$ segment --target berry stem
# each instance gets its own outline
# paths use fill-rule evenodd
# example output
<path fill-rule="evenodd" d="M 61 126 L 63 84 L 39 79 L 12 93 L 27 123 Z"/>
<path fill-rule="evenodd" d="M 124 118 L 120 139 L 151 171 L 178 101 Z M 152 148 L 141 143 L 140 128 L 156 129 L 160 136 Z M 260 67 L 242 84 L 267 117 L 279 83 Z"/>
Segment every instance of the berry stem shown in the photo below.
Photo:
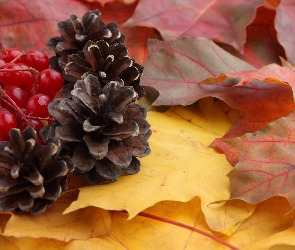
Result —
<path fill-rule="evenodd" d="M 33 126 L 29 120 L 27 118 L 26 114 L 23 113 L 23 112 L 11 98 L 6 94 L 1 86 L 0 87 L 0 93 L 3 101 L 4 101 L 12 107 L 21 117 L 26 123 L 33 127 Z M 3 99 L 6 98 L 7 100 Z"/>
<path fill-rule="evenodd" d="M 24 55 L 26 55 L 26 52 L 23 51 L 22 53 L 17 56 L 10 62 L 8 63 L 13 63 L 19 58 Z"/>
<path fill-rule="evenodd" d="M 0 69 L 0 72 L 12 72 L 27 71 L 32 71 L 34 74 L 39 75 L 40 73 L 39 71 L 31 67 L 27 69 Z"/>
<path fill-rule="evenodd" d="M 25 115 L 26 117 L 31 119 L 38 120 L 43 120 L 50 121 L 54 122 L 55 121 L 54 118 L 49 118 L 51 117 L 46 118 L 42 118 L 29 115 Z"/>

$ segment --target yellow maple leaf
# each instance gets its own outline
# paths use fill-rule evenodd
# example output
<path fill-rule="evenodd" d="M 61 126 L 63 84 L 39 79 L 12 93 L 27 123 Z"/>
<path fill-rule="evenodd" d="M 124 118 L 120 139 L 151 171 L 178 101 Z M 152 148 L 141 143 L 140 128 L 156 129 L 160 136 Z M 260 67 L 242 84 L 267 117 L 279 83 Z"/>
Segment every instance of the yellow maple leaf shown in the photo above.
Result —
<path fill-rule="evenodd" d="M 128 210 L 129 218 L 133 218 L 136 214 L 162 200 L 188 201 L 197 196 L 201 197 L 203 211 L 210 228 L 231 235 L 243 220 L 251 215 L 255 206 L 250 205 L 243 202 L 231 202 L 215 205 L 208 205 L 217 200 L 225 200 L 229 198 L 229 181 L 226 175 L 232 168 L 223 155 L 208 146 L 217 137 L 223 136 L 231 126 L 232 122 L 223 110 L 224 104 L 220 101 L 216 101 L 212 98 L 207 98 L 200 101 L 197 106 L 171 108 L 164 113 L 150 111 L 148 115 L 148 120 L 152 126 L 153 134 L 149 141 L 152 151 L 149 156 L 141 159 L 141 171 L 136 175 L 120 177 L 118 181 L 109 185 L 86 187 L 81 187 L 78 199 L 71 204 L 63 213 L 68 213 L 89 206 L 94 206 L 109 210 Z"/>
<path fill-rule="evenodd" d="M 294 246 L 295 229 L 291 228 L 295 213 L 285 215 L 290 208 L 287 201 L 280 197 L 275 197 L 257 205 L 255 212 L 246 220 L 243 223 L 232 236 L 228 236 L 212 232 L 207 225 L 204 215 L 201 210 L 200 199 L 196 198 L 187 202 L 165 201 L 160 202 L 144 211 L 146 213 L 164 218 L 196 228 L 219 238 L 240 249 L 268 249 L 273 246 L 284 244 Z M 213 239 L 183 227 L 170 224 L 164 221 L 160 221 L 145 217 L 140 214 L 130 220 L 126 220 L 127 214 L 120 212 L 114 212 L 112 218 L 111 232 L 112 236 L 124 245 L 128 249 L 198 249 L 203 250 L 212 249 L 216 250 L 229 248 Z"/>
<path fill-rule="evenodd" d="M 108 211 L 93 207 L 77 211 L 63 216 L 62 212 L 70 203 L 75 197 L 74 191 L 65 194 L 43 214 L 37 216 L 30 214 L 26 214 L 18 215 L 12 214 L 6 225 L 2 236 L 10 236 L 22 238 L 24 237 L 57 239 L 66 242 L 75 239 L 85 240 L 91 237 L 95 237 L 109 234 L 109 230 L 111 223 L 111 219 Z"/>

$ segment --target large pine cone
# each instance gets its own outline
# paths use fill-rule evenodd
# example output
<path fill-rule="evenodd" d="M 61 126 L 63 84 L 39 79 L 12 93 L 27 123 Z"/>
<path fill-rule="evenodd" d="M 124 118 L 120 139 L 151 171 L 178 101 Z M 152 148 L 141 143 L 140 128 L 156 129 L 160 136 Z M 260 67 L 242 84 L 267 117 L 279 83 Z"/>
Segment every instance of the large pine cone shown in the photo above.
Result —
<path fill-rule="evenodd" d="M 59 139 L 53 138 L 47 141 L 42 147 L 37 140 L 36 133 L 33 128 L 29 127 L 21 133 L 17 128 L 10 131 L 10 143 L 5 141 L 0 141 L 0 207 L 3 212 L 13 211 L 17 213 L 29 212 L 33 214 L 39 214 L 45 211 L 48 205 L 51 205 L 67 188 L 67 182 L 66 180 L 68 171 L 72 171 L 73 167 L 73 163 L 69 157 L 59 157 L 61 146 Z"/>
<path fill-rule="evenodd" d="M 68 62 L 63 69 L 64 76 L 67 81 L 74 83 L 78 80 L 85 78 L 87 74 L 91 74 L 97 77 L 103 86 L 112 81 L 116 81 L 125 86 L 132 86 L 137 93 L 139 99 L 145 95 L 145 91 L 139 84 L 141 76 L 143 72 L 143 67 L 137 63 L 128 56 L 128 48 L 123 44 L 114 44 L 110 45 L 104 41 L 92 42 L 94 41 L 88 41 L 85 46 L 82 53 L 75 54 L 68 57 Z"/>
<path fill-rule="evenodd" d="M 97 41 L 104 40 L 110 44 L 117 43 L 124 43 L 125 36 L 120 33 L 117 23 L 111 23 L 106 25 L 100 18 L 101 13 L 97 10 L 92 10 L 94 11 L 89 11 L 82 17 L 82 21 L 73 14 L 66 20 L 57 24 L 57 29 L 61 36 L 62 37 L 56 37 L 50 38 L 47 42 L 47 47 L 55 52 L 59 62 L 59 66 L 62 67 L 67 63 L 67 56 L 71 54 L 75 54 L 82 50 L 88 40 Z"/>
<path fill-rule="evenodd" d="M 56 119 L 56 125 L 50 125 L 44 128 L 43 132 L 47 137 L 56 136 L 62 140 L 63 147 L 67 154 L 71 155 L 75 166 L 74 173 L 83 175 L 88 182 L 93 185 L 97 183 L 114 181 L 122 174 L 133 174 L 138 172 L 140 167 L 140 161 L 135 157 L 142 157 L 150 154 L 150 149 L 147 140 L 151 134 L 150 126 L 146 119 L 146 108 L 134 103 L 136 99 L 136 93 L 132 87 L 128 86 L 121 86 L 118 82 L 114 81 L 109 82 L 102 88 L 97 78 L 90 74 L 83 80 L 78 80 L 75 85 L 72 91 L 72 98 L 64 98 L 53 101 L 49 106 L 49 113 Z"/>

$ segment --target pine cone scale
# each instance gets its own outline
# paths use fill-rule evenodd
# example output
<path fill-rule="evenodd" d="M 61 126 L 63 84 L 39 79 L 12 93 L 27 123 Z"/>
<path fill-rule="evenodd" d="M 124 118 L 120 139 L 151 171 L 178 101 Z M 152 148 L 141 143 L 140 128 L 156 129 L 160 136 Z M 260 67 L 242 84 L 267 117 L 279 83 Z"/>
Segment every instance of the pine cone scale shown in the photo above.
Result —
<path fill-rule="evenodd" d="M 75 163 L 75 168 L 77 168 L 81 174 L 88 171 L 93 168 L 96 162 L 96 159 L 90 155 L 88 150 L 86 147 L 78 146 L 74 149 L 73 159 L 74 165 Z"/>
<path fill-rule="evenodd" d="M 108 151 L 108 147 L 110 139 L 107 137 L 103 137 L 98 140 L 93 140 L 91 136 L 91 134 L 86 134 L 83 138 L 89 150 L 89 153 L 96 159 L 101 159 L 105 157 Z"/>
<path fill-rule="evenodd" d="M 132 160 L 132 156 L 131 155 L 128 151 L 121 143 L 117 142 L 111 142 L 108 147 L 108 151 L 106 155 L 106 158 L 110 160 L 115 165 L 121 167 L 128 167 L 130 164 Z"/>
<path fill-rule="evenodd" d="M 83 132 L 81 128 L 81 127 L 78 126 L 73 124 L 70 124 L 66 125 L 59 126 L 55 129 L 55 133 L 57 137 L 64 141 L 73 142 L 77 142 L 82 141 L 83 137 Z"/>
<path fill-rule="evenodd" d="M 41 185 L 37 186 L 32 186 L 25 189 L 29 192 L 31 197 L 35 198 L 39 198 L 43 196 L 45 192 L 45 190 L 43 186 L 44 185 Z"/>
<path fill-rule="evenodd" d="M 113 163 L 107 159 L 103 159 L 102 161 L 97 161 L 95 165 L 95 169 L 98 174 L 103 177 L 109 180 L 114 181 L 120 176 L 122 172 L 121 168 L 117 166 Z"/>
<path fill-rule="evenodd" d="M 44 179 L 43 177 L 35 167 L 32 167 L 30 170 L 30 174 L 29 176 L 25 176 L 24 174 L 23 178 L 28 181 L 35 185 L 39 185 L 43 184 Z"/>
<path fill-rule="evenodd" d="M 147 142 L 140 139 L 141 138 L 135 137 L 130 137 L 123 140 L 123 144 L 131 155 L 138 157 L 143 157 L 149 154 L 150 152 L 151 151 Z"/>
<path fill-rule="evenodd" d="M 121 169 L 124 174 L 135 174 L 139 172 L 140 170 L 140 162 L 137 158 L 133 156 L 132 159 L 131 163 L 130 164 L 127 168 L 123 168 Z"/>
<path fill-rule="evenodd" d="M 117 137 L 124 138 L 131 136 L 137 136 L 139 133 L 139 128 L 136 122 L 128 121 L 124 121 L 123 123 L 119 124 L 113 124 L 113 126 L 111 127 L 106 127 L 102 130 L 102 134 L 103 134 L 106 136 L 117 138 Z"/>

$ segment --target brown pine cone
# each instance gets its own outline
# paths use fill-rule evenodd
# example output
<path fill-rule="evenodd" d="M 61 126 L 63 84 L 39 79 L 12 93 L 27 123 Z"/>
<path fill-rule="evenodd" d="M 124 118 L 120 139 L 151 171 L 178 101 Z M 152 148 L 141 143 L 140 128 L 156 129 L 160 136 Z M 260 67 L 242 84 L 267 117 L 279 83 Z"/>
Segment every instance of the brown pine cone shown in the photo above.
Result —
<path fill-rule="evenodd" d="M 82 22 L 75 14 L 70 15 L 69 19 L 66 20 L 57 24 L 57 29 L 61 36 L 62 37 L 54 37 L 50 38 L 47 42 L 47 47 L 55 52 L 59 63 L 59 67 L 63 67 L 67 63 L 67 59 L 68 55 L 75 54 L 82 50 L 88 40 L 97 41 L 104 40 L 110 44 L 117 43 L 124 43 L 126 37 L 120 33 L 117 23 L 111 23 L 106 25 L 100 18 L 101 13 L 97 10 L 96 10 L 86 12 L 82 18 Z"/>
<path fill-rule="evenodd" d="M 110 45 L 104 41 L 92 42 L 94 41 L 88 41 L 85 46 L 82 53 L 75 54 L 68 57 L 68 62 L 63 69 L 64 76 L 67 81 L 74 83 L 78 80 L 84 79 L 89 74 L 96 76 L 102 86 L 112 81 L 116 81 L 125 86 L 132 86 L 137 93 L 139 99 L 145 95 L 145 91 L 139 84 L 141 76 L 143 72 L 143 67 L 137 63 L 128 56 L 128 48 L 123 44 L 114 44 Z"/>
<path fill-rule="evenodd" d="M 5 141 L 0 141 L 0 205 L 1 211 L 6 212 L 12 211 L 18 213 L 29 212 L 33 214 L 39 214 L 45 211 L 47 207 L 53 203 L 67 188 L 67 173 L 73 170 L 73 163 L 69 157 L 60 157 L 59 155 L 61 148 L 60 140 L 55 138 L 49 139 L 43 147 L 39 143 L 34 129 L 29 127 L 21 133 L 17 128 L 10 131 L 10 143 Z"/>
<path fill-rule="evenodd" d="M 111 81 L 102 88 L 97 78 L 90 74 L 83 80 L 77 80 L 72 91 L 72 98 L 64 98 L 53 101 L 49 106 L 49 113 L 56 119 L 56 125 L 50 125 L 44 128 L 42 132 L 44 137 L 48 137 L 55 136 L 61 139 L 63 146 L 65 152 L 72 157 L 75 167 L 74 173 L 83 175 L 88 182 L 93 185 L 97 183 L 115 181 L 122 173 L 127 174 L 133 174 L 138 172 L 140 167 L 140 161 L 135 157 L 142 157 L 150 154 L 150 149 L 147 140 L 151 134 L 150 125 L 145 119 L 147 113 L 145 108 L 133 102 L 136 100 L 136 93 L 132 87 L 128 86 L 121 86 L 117 81 Z"/>

